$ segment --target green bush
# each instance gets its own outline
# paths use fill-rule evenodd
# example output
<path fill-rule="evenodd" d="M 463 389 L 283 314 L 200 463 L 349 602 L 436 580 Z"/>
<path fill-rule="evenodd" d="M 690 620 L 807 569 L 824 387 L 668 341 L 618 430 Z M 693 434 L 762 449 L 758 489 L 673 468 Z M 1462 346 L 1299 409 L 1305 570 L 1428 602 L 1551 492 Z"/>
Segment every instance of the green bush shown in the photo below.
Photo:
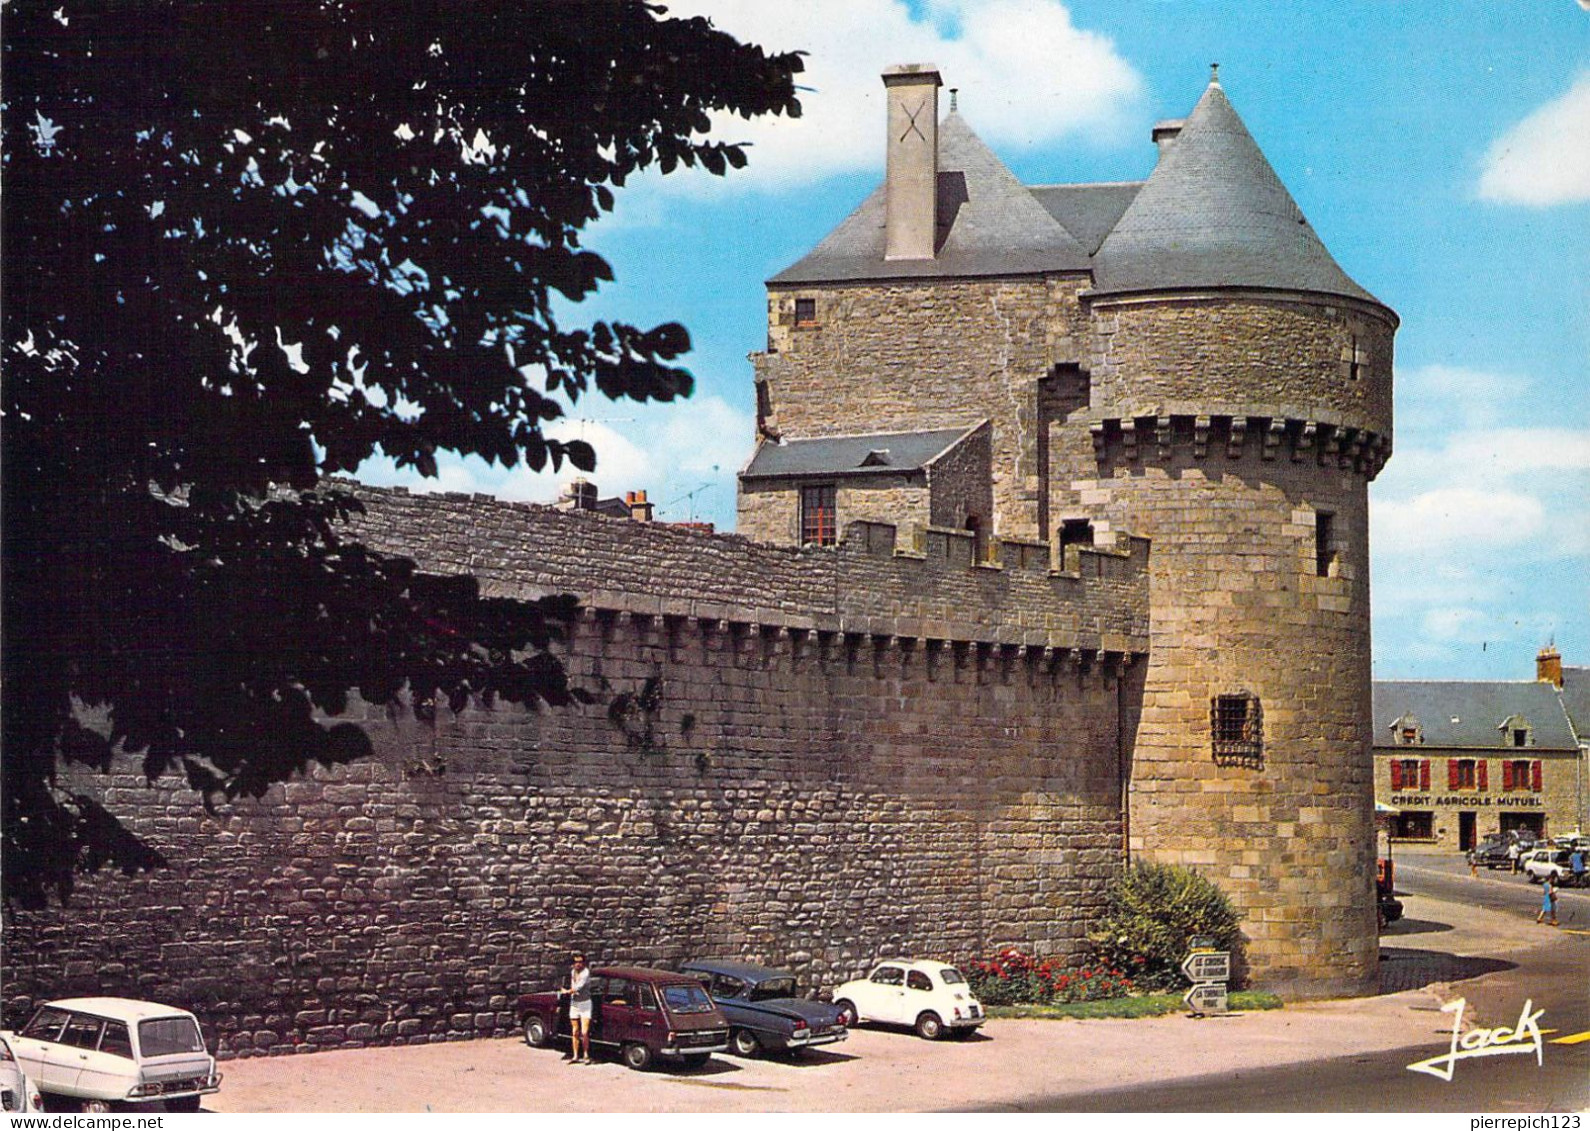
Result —
<path fill-rule="evenodd" d="M 1144 989 L 1182 989 L 1187 983 L 1179 968 L 1195 935 L 1212 939 L 1217 949 L 1233 951 L 1233 965 L 1239 967 L 1240 939 L 1239 916 L 1219 887 L 1188 868 L 1142 862 L 1126 870 L 1111 889 L 1106 914 L 1088 938 L 1097 963 L 1127 971 L 1134 983 Z"/>

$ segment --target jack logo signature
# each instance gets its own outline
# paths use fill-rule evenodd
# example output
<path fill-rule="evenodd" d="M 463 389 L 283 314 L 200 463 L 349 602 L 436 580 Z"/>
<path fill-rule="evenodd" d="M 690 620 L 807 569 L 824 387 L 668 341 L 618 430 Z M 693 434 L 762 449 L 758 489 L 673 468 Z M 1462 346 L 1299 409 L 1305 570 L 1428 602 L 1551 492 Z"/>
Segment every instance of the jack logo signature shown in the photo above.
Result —
<path fill-rule="evenodd" d="M 1449 1052 L 1407 1066 L 1409 1071 L 1424 1072 L 1449 1082 L 1453 1079 L 1455 1063 L 1461 1060 L 1503 1055 L 1535 1053 L 1538 1066 L 1543 1063 L 1543 1035 L 1538 1023 L 1545 1010 L 1532 1010 L 1532 998 L 1524 1003 L 1517 1024 L 1510 1028 L 1503 1026 L 1492 1029 L 1476 1028 L 1465 1034 L 1461 1028 L 1467 999 L 1459 998 L 1442 1006 L 1442 1011 L 1454 1014 Z"/>

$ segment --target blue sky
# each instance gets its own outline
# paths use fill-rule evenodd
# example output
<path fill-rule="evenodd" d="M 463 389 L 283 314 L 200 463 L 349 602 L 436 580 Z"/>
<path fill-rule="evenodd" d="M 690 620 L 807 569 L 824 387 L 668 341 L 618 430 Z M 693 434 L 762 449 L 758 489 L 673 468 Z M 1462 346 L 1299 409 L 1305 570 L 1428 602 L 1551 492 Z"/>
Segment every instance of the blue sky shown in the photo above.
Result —
<path fill-rule="evenodd" d="M 605 495 L 646 488 L 664 520 L 703 519 L 733 529 L 735 475 L 753 445 L 750 353 L 765 342 L 764 280 L 805 253 L 875 186 L 882 173 L 882 68 L 897 62 L 937 62 L 969 123 L 1027 183 L 1140 179 L 1153 167 L 1152 122 L 1188 113 L 1218 60 L 1223 88 L 1306 215 L 1348 273 L 1398 312 L 1395 456 L 1370 490 L 1376 678 L 1530 679 L 1536 649 L 1553 638 L 1570 664 L 1590 665 L 1590 196 L 1590 12 L 1576 0 L 1498 0 L 1492 3 L 1128 3 L 1117 0 L 806 0 L 800 5 L 698 0 L 669 7 L 711 14 L 718 26 L 770 48 L 809 51 L 801 121 L 724 122 L 721 137 L 754 142 L 749 168 L 722 180 L 697 173 L 640 179 L 621 192 L 617 209 L 587 239 L 612 262 L 618 280 L 567 317 L 684 322 L 692 333 L 696 397 L 677 407 L 584 400 L 554 434 L 585 436 L 599 451 L 595 479 Z M 550 502 L 561 478 L 450 459 L 430 484 L 370 463 L 360 474 L 372 481 Z"/>

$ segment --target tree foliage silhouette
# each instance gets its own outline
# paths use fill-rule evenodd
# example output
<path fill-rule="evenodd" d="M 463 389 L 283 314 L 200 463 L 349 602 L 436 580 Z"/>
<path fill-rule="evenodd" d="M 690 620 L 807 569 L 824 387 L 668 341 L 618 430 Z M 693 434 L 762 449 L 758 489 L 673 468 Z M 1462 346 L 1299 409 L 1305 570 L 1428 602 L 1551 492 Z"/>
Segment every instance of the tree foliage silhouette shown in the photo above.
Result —
<path fill-rule="evenodd" d="M 575 692 L 548 650 L 574 603 L 484 600 L 470 579 L 435 578 L 350 540 L 338 523 L 360 504 L 326 479 L 379 452 L 430 475 L 442 449 L 513 464 L 593 466 L 590 447 L 547 437 L 544 426 L 591 387 L 612 398 L 670 400 L 690 393 L 682 325 L 561 324 L 556 300 L 585 298 L 612 272 L 580 237 L 636 171 L 696 164 L 718 174 L 746 163 L 743 147 L 711 139 L 713 115 L 799 114 L 793 81 L 800 58 L 741 44 L 708 23 L 638 2 L 371 3 L 306 0 L 223 6 L 165 1 L 82 5 L 12 0 L 5 13 L 3 350 L 4 664 L 4 874 L 6 898 L 33 905 L 70 892 L 74 874 L 108 865 L 135 871 L 160 859 L 58 772 L 64 762 L 107 768 L 115 750 L 140 754 L 146 776 L 179 772 L 209 800 L 255 794 L 314 763 L 343 762 L 369 751 L 361 729 L 317 721 L 344 710 L 352 688 L 379 703 L 412 686 L 461 706 L 471 694 L 529 704 L 565 704 Z"/>

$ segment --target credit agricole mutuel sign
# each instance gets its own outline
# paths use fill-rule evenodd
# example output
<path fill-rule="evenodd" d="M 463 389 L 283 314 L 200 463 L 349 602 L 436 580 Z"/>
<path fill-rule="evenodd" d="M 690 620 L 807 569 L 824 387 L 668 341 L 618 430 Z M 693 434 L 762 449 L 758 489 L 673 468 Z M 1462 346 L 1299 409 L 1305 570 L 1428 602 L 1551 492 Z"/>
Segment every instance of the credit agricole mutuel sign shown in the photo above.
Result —
<path fill-rule="evenodd" d="M 1486 795 L 1448 795 L 1434 796 L 1427 794 L 1399 794 L 1391 796 L 1390 803 L 1393 807 L 1418 808 L 1434 806 L 1486 807 L 1543 808 L 1542 798 L 1530 795 L 1493 797 Z"/>

